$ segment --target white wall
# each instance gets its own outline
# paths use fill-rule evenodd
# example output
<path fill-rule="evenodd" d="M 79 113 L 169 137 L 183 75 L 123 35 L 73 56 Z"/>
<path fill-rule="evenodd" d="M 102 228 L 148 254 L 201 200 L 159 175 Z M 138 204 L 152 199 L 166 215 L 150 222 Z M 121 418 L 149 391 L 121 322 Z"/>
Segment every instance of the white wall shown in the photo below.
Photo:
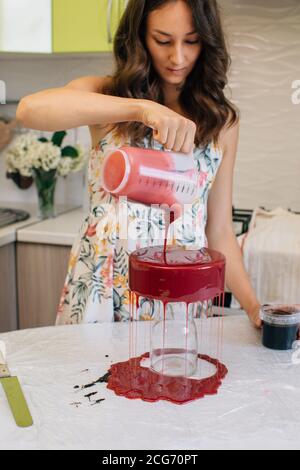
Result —
<path fill-rule="evenodd" d="M 234 101 L 240 108 L 242 116 L 239 148 L 236 168 L 234 194 L 234 202 L 238 207 L 249 208 L 261 205 L 268 209 L 281 205 L 282 207 L 300 211 L 300 105 L 293 104 L 291 98 L 293 92 L 292 85 L 293 81 L 300 80 L 300 0 L 221 0 L 233 62 L 230 77 L 230 84 Z"/>
<path fill-rule="evenodd" d="M 220 0 L 233 63 L 230 75 L 230 89 L 227 93 L 241 110 L 241 123 L 240 140 L 235 171 L 234 202 L 236 207 L 253 208 L 259 205 L 271 209 L 279 205 L 300 211 L 300 141 L 299 136 L 300 114 L 300 106 L 292 103 L 292 82 L 300 79 L 300 0 Z M 0 79 L 5 80 L 7 84 L 8 99 L 16 99 L 43 88 L 60 86 L 75 77 L 88 74 L 109 74 L 112 69 L 112 59 L 110 54 L 100 54 L 78 58 L 57 57 L 45 58 L 0 58 Z M 0 200 L 35 200 L 35 188 L 21 192 L 10 180 L 5 179 L 3 160 L 0 156 Z M 83 195 L 77 188 L 82 187 L 82 176 L 75 175 L 59 182 L 57 197 L 58 202 L 81 202 Z M 70 139 L 77 139 L 87 147 L 89 146 L 89 136 L 87 128 L 80 128 L 75 136 L 70 135 Z M 0 111 L 13 112 L 13 107 L 0 105 Z"/>

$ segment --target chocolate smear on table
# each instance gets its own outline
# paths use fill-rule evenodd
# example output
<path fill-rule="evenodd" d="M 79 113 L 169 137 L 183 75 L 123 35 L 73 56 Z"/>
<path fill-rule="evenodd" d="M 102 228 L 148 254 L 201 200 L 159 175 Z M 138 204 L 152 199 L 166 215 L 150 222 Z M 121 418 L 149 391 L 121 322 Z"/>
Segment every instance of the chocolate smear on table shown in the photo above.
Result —
<path fill-rule="evenodd" d="M 91 383 L 84 385 L 81 386 L 81 387 L 78 385 L 74 386 L 74 389 L 85 389 L 90 388 L 97 384 L 98 383 L 108 383 L 109 375 L 110 377 L 110 372 L 107 372 L 101 377 L 95 381 Z"/>
<path fill-rule="evenodd" d="M 100 399 L 99 399 L 95 401 L 95 402 L 90 405 L 92 406 L 98 404 L 105 400 L 104 398 Z"/>
<path fill-rule="evenodd" d="M 89 399 L 89 401 L 91 401 L 91 397 L 97 394 L 99 392 L 93 392 L 91 393 L 90 393 L 86 395 L 84 395 L 84 397 Z"/>

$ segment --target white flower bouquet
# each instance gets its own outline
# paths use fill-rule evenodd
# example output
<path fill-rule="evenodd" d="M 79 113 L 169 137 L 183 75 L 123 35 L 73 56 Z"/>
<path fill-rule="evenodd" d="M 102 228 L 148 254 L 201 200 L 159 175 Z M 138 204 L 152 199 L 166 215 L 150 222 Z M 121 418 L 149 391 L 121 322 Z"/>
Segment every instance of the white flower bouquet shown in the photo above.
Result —
<path fill-rule="evenodd" d="M 26 133 L 22 134 L 15 138 L 5 154 L 7 169 L 8 173 L 19 172 L 22 176 L 33 177 L 35 169 L 41 169 L 44 171 L 57 170 L 57 175 L 66 176 L 72 172 L 76 172 L 83 168 L 86 161 L 86 156 L 84 150 L 80 145 L 72 146 L 68 146 L 61 148 L 62 143 L 66 133 L 65 131 L 54 133 L 50 142 L 45 137 L 40 137 L 35 133 L 31 131 Z"/>
<path fill-rule="evenodd" d="M 40 215 L 41 218 L 46 218 L 54 216 L 54 195 L 57 178 L 59 176 L 66 177 L 69 173 L 73 173 L 77 172 L 83 168 L 87 159 L 86 153 L 80 145 L 72 146 L 62 146 L 63 141 L 67 133 L 65 131 L 55 132 L 50 141 L 44 137 L 39 137 L 36 132 L 30 131 L 15 138 L 8 149 L 5 153 L 5 158 L 7 169 L 7 177 L 13 179 L 20 188 L 25 189 L 35 181 L 38 191 Z"/>

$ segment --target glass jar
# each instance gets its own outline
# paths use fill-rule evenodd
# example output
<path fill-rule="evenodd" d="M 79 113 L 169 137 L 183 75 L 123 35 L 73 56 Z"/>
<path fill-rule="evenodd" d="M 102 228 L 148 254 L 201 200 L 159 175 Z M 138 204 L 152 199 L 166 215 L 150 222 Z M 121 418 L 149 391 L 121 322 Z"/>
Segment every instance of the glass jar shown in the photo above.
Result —
<path fill-rule="evenodd" d="M 269 349 L 280 350 L 291 350 L 293 347 L 293 343 L 297 340 L 300 326 L 300 305 L 266 304 L 261 307 L 260 315 L 263 322 L 263 345 Z"/>
<path fill-rule="evenodd" d="M 153 371 L 163 375 L 191 377 L 196 371 L 198 362 L 198 350 L 197 331 L 194 319 L 198 314 L 199 308 L 204 305 L 211 305 L 212 300 L 224 294 L 225 266 L 225 257 L 220 253 L 204 248 L 198 250 L 175 246 L 165 251 L 163 245 L 138 249 L 129 255 L 129 282 L 132 318 L 137 318 L 151 320 L 150 353 L 150 367 Z M 142 338 L 137 338 L 136 343 L 141 342 Z"/>
<path fill-rule="evenodd" d="M 157 302 L 158 307 L 155 311 L 152 323 L 151 336 L 150 359 L 150 366 L 153 371 L 164 375 L 179 376 L 191 376 L 196 372 L 198 360 L 198 350 L 197 331 L 194 319 L 197 304 L 190 304 L 188 305 L 183 302 L 176 302 L 168 303 L 164 306 L 163 302 Z"/>

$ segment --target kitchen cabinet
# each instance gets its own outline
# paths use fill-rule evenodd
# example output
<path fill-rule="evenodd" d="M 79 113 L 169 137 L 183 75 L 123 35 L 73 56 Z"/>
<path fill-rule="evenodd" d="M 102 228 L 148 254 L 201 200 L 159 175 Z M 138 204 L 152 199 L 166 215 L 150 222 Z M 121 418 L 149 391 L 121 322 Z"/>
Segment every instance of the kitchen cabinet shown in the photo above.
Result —
<path fill-rule="evenodd" d="M 113 38 L 123 12 L 129 0 L 0 0 L 0 52 L 35 53 L 45 53 L 110 52 L 113 48 Z"/>
<path fill-rule="evenodd" d="M 51 16 L 52 0 L 0 0 L 0 52 L 50 53 L 52 46 L 51 34 L 52 26 L 52 20 Z"/>
<path fill-rule="evenodd" d="M 113 50 L 113 38 L 126 3 L 124 0 L 87 0 L 53 0 L 53 52 L 59 53 L 64 52 L 104 52 Z"/>
<path fill-rule="evenodd" d="M 0 333 L 15 330 L 17 329 L 17 306 L 16 283 L 16 270 L 15 247 L 15 243 L 11 243 L 0 247 Z"/>
<path fill-rule="evenodd" d="M 59 304 L 60 297 L 65 280 L 70 253 L 71 246 L 50 245 L 34 243 L 17 242 L 17 282 L 19 314 L 19 328 L 21 329 L 54 325 L 56 317 L 57 308 Z"/>

